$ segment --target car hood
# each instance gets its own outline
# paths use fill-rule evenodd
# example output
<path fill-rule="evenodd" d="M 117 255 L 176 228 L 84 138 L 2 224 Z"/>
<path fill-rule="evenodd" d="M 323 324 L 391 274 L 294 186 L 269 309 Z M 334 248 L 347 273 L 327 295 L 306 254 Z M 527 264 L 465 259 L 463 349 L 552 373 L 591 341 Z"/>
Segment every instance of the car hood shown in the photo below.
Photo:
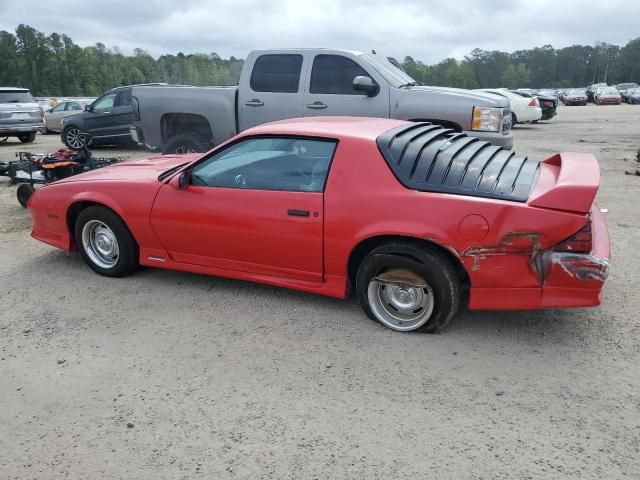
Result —
<path fill-rule="evenodd" d="M 56 184 L 65 183 L 95 181 L 145 181 L 149 180 L 157 181 L 157 177 L 163 172 L 167 170 L 185 163 L 189 163 L 203 154 L 185 154 L 183 155 L 176 155 L 156 156 L 141 160 L 130 161 L 126 161 L 80 174 L 55 182 Z"/>
<path fill-rule="evenodd" d="M 414 86 L 409 88 L 409 91 L 419 93 L 423 93 L 440 94 L 444 96 L 448 96 L 463 97 L 477 105 L 499 107 L 508 107 L 509 103 L 506 98 L 493 95 L 488 93 L 448 87 L 424 86 Z"/>

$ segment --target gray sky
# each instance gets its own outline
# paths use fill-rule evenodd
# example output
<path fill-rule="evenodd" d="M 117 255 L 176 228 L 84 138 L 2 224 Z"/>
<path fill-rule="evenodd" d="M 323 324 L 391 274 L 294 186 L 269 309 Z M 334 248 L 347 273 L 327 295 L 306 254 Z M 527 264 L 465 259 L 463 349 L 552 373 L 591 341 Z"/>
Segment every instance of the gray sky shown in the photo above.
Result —
<path fill-rule="evenodd" d="M 414 0 L 269 0 L 179 0 L 0 0 L 0 30 L 14 31 L 18 24 L 24 23 L 46 33 L 65 33 L 83 47 L 100 41 L 109 47 L 118 46 L 126 55 L 139 46 L 155 56 L 165 53 L 209 53 L 214 51 L 223 57 L 234 56 L 244 58 L 250 49 L 284 47 L 334 47 L 376 51 L 402 59 L 407 55 L 433 64 L 447 57 L 461 58 L 476 47 L 509 51 L 551 44 L 557 48 L 574 44 L 594 44 L 597 40 L 622 45 L 640 35 L 640 0 L 525 1 L 475 0 L 426 1 Z"/>

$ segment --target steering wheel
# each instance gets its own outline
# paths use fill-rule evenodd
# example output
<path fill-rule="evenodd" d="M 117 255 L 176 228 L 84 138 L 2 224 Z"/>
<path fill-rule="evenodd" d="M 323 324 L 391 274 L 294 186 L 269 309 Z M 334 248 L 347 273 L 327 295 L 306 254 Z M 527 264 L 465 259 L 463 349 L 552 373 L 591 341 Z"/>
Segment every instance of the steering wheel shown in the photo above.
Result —
<path fill-rule="evenodd" d="M 245 176 L 241 174 L 237 174 L 233 179 L 235 184 L 241 188 L 246 188 L 246 178 Z"/>

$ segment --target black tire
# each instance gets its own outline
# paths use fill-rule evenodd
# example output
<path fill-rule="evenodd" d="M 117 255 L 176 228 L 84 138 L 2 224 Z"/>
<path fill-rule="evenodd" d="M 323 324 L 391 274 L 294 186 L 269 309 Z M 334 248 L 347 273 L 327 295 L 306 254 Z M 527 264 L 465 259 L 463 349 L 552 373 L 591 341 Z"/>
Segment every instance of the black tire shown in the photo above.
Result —
<path fill-rule="evenodd" d="M 23 143 L 31 143 L 35 141 L 36 137 L 36 132 L 29 132 L 31 133 L 22 134 L 18 135 L 18 139 Z"/>
<path fill-rule="evenodd" d="M 359 302 L 366 315 L 389 328 L 400 331 L 419 331 L 429 333 L 437 333 L 447 326 L 460 309 L 463 302 L 462 297 L 461 280 L 449 258 L 435 247 L 421 246 L 413 243 L 402 241 L 397 241 L 384 244 L 372 250 L 363 260 L 358 268 L 355 281 L 356 294 Z M 374 278 L 382 273 L 396 268 L 407 269 L 423 278 L 432 296 L 432 310 L 423 324 L 405 328 L 401 325 L 392 326 L 374 313 L 375 307 L 371 306 L 370 284 Z"/>
<path fill-rule="evenodd" d="M 18 201 L 22 207 L 27 208 L 27 204 L 30 197 L 35 191 L 35 188 L 30 184 L 23 183 L 19 185 L 17 189 L 16 194 Z"/>
<path fill-rule="evenodd" d="M 122 277 L 131 274 L 139 267 L 139 248 L 133 236 L 124 222 L 114 211 L 102 206 L 90 206 L 79 214 L 75 224 L 74 236 L 77 247 L 85 262 L 96 272 L 102 275 L 112 277 Z M 95 253 L 88 252 L 83 239 L 83 230 L 90 221 L 92 225 L 97 222 L 106 226 L 114 235 L 118 249 L 118 254 L 113 265 L 108 267 L 101 266 L 92 257 Z"/>
<path fill-rule="evenodd" d="M 86 141 L 84 136 L 82 135 L 82 131 L 77 127 L 73 125 L 65 127 L 61 134 L 61 139 L 66 146 L 70 149 L 76 151 L 82 150 L 85 146 Z"/>
<path fill-rule="evenodd" d="M 517 118 L 516 114 L 512 112 L 511 114 L 512 116 L 512 126 L 515 126 L 518 122 L 517 123 Z"/>
<path fill-rule="evenodd" d="M 207 151 L 212 147 L 208 139 L 196 133 L 180 133 L 170 138 L 163 146 L 163 155 L 171 154 L 194 153 L 202 153 Z"/>

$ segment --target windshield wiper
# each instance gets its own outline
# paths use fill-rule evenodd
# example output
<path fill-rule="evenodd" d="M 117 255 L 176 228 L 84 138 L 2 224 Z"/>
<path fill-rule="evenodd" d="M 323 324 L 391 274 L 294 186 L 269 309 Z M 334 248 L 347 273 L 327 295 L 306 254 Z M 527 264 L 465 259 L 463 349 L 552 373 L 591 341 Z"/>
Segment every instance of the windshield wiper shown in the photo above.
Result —
<path fill-rule="evenodd" d="M 185 162 L 181 164 L 173 167 L 161 173 L 158 177 L 158 181 L 162 181 L 190 162 Z"/>
<path fill-rule="evenodd" d="M 422 83 L 417 81 L 412 81 L 414 82 L 410 82 L 400 85 L 398 88 L 410 87 L 415 86 L 420 86 L 424 85 Z"/>

